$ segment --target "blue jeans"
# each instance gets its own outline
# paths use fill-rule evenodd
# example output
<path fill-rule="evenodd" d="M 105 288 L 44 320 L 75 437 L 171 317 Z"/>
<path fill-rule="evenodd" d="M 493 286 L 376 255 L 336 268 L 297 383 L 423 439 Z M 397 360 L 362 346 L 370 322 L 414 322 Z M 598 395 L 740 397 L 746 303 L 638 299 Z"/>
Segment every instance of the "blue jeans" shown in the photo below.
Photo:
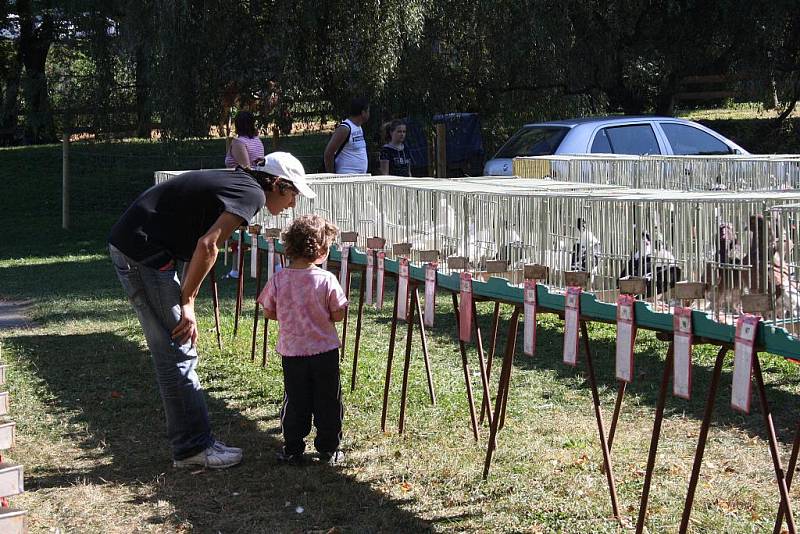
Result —
<path fill-rule="evenodd" d="M 180 284 L 175 269 L 162 271 L 138 264 L 110 244 L 109 250 L 117 275 L 135 310 L 145 336 L 153 361 L 166 416 L 167 432 L 172 448 L 173 459 L 180 460 L 195 455 L 213 444 L 208 413 L 204 395 L 196 372 L 197 352 L 189 340 L 182 345 L 171 339 L 171 332 L 180 320 Z"/>

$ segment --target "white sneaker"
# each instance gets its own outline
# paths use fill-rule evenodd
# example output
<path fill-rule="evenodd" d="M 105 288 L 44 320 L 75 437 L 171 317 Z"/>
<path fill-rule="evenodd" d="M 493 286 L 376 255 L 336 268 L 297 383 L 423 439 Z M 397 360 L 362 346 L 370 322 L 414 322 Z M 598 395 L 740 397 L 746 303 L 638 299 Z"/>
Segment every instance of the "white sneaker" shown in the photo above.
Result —
<path fill-rule="evenodd" d="M 233 279 L 237 279 L 239 278 L 239 274 L 238 270 L 232 270 L 227 274 L 227 278 Z"/>
<path fill-rule="evenodd" d="M 191 457 L 180 460 L 173 460 L 173 466 L 177 468 L 192 467 L 203 467 L 211 469 L 225 469 L 239 464 L 242 460 L 242 452 L 233 452 L 219 449 L 213 445 Z"/>
<path fill-rule="evenodd" d="M 212 447 L 220 451 L 233 453 L 238 454 L 242 454 L 243 450 L 241 448 L 229 446 L 219 440 L 215 440 L 215 441 L 212 445 Z"/>

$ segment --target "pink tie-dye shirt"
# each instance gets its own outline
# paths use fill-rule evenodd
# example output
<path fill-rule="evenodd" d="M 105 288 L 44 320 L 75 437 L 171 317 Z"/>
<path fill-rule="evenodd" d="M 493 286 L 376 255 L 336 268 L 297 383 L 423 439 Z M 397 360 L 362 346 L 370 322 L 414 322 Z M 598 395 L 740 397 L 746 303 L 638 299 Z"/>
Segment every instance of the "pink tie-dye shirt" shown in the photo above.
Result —
<path fill-rule="evenodd" d="M 349 303 L 336 277 L 328 271 L 315 267 L 307 269 L 284 269 L 274 275 L 263 289 L 257 300 L 267 311 L 276 311 L 279 325 L 277 352 L 283 356 L 307 356 L 319 354 L 338 348 L 340 343 L 335 325 L 331 318 L 331 313 L 342 309 Z"/>

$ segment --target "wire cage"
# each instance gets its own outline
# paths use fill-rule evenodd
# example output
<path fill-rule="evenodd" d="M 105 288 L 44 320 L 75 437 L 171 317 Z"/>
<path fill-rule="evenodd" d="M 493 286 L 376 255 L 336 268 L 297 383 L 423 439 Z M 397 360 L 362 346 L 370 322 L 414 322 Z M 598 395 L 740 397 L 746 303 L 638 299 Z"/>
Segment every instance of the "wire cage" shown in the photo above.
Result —
<path fill-rule="evenodd" d="M 773 206 L 769 209 L 765 223 L 767 231 L 767 241 L 765 250 L 766 268 L 765 276 L 770 295 L 775 295 L 773 312 L 768 319 L 776 326 L 784 328 L 795 336 L 800 335 L 800 250 L 797 246 L 800 242 L 800 203 Z"/>
<path fill-rule="evenodd" d="M 764 155 L 686 156 L 659 155 L 637 156 L 601 154 L 589 155 L 520 157 L 514 159 L 514 175 L 528 178 L 550 178 L 558 180 L 585 183 L 610 184 L 639 189 L 663 189 L 693 191 L 760 191 L 794 189 L 800 187 L 800 155 Z"/>

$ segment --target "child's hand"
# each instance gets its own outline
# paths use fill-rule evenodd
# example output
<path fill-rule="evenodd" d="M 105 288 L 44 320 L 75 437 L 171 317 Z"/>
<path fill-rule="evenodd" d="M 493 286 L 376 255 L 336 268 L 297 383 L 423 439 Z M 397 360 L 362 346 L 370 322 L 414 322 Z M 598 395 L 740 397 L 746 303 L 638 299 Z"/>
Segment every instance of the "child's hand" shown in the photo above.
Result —
<path fill-rule="evenodd" d="M 343 321 L 344 318 L 346 314 L 347 309 L 346 308 L 342 308 L 342 309 L 332 312 L 331 313 L 331 320 L 334 322 L 338 322 Z"/>

